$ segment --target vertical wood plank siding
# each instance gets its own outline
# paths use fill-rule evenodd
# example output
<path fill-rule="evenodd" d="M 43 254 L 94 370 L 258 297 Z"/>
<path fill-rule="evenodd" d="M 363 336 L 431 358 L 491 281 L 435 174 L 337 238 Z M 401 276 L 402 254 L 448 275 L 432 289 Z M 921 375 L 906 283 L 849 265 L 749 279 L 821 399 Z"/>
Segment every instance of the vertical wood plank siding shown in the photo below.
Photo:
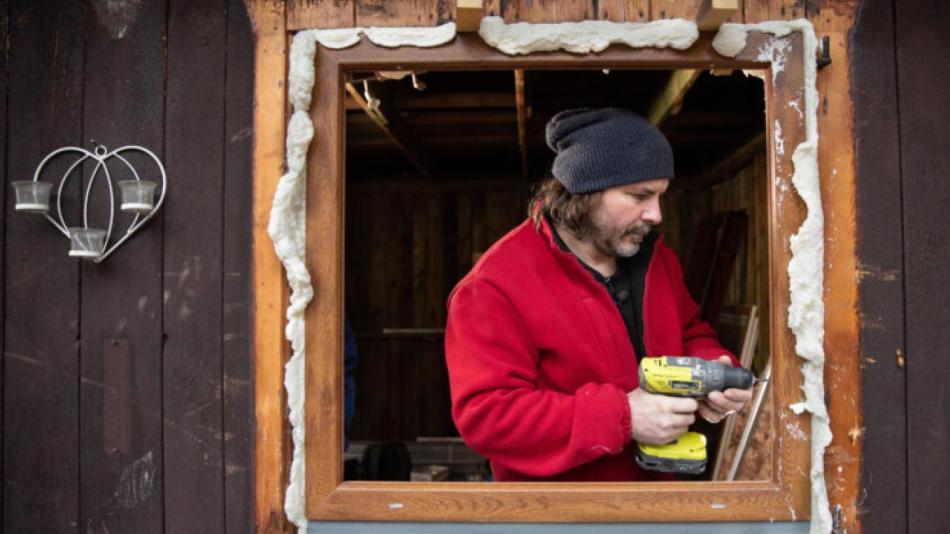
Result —
<path fill-rule="evenodd" d="M 81 309 L 80 356 L 80 425 L 81 431 L 80 526 L 101 531 L 162 532 L 162 457 L 161 380 L 162 284 L 161 269 L 163 220 L 159 216 L 103 264 L 81 263 L 80 297 Z M 152 2 L 127 9 L 119 17 L 102 2 L 91 2 L 87 8 L 87 23 L 83 28 L 85 36 L 83 98 L 76 106 L 82 112 L 83 146 L 92 138 L 111 149 L 130 144 L 142 145 L 161 155 L 163 135 L 158 127 L 164 116 L 164 74 L 161 68 L 142 67 L 163 65 L 166 3 Z M 146 159 L 131 153 L 128 160 L 139 167 L 143 179 L 160 180 L 159 172 Z M 107 204 L 100 203 L 91 222 L 103 227 L 108 218 Z M 113 233 L 122 232 L 132 218 L 125 214 L 117 217 Z M 49 262 L 75 263 L 58 251 L 48 251 Z M 111 166 L 118 180 L 133 178 L 120 164 Z M 108 190 L 98 181 L 92 198 L 101 198 Z M 91 174 L 92 165 L 87 165 L 85 175 Z"/>
<path fill-rule="evenodd" d="M 181 177 L 181 186 L 170 188 L 165 210 L 166 226 L 164 259 L 166 302 L 164 311 L 166 339 L 164 358 L 165 483 L 166 523 L 168 531 L 218 532 L 224 529 L 222 341 L 222 291 L 223 199 L 226 23 L 224 1 L 196 2 L 173 0 L 169 7 L 169 29 L 166 134 L 166 163 L 170 175 Z"/>
<path fill-rule="evenodd" d="M 253 449 L 255 432 L 253 384 L 251 318 L 251 234 L 250 215 L 252 211 L 252 141 L 254 72 L 253 68 L 254 44 L 249 17 L 242 0 L 228 0 L 227 9 L 225 144 L 223 236 L 223 325 L 222 330 L 223 386 L 223 425 L 225 488 L 225 524 L 228 534 L 254 533 Z"/>
<path fill-rule="evenodd" d="M 3 432 L 4 448 L 4 532 L 58 532 L 76 530 L 79 523 L 80 455 L 79 376 L 79 266 L 65 257 L 67 243 L 43 219 L 13 212 L 12 194 L 4 187 L 8 219 L 5 247 L 5 316 Z M 76 2 L 38 2 L 19 0 L 10 2 L 8 102 L 12 103 L 6 127 L 9 133 L 6 167 L 8 180 L 30 179 L 41 157 L 58 146 L 79 144 L 82 133 L 83 5 Z M 73 182 L 63 194 L 74 207 L 78 198 L 79 182 Z M 51 171 L 61 173 L 66 169 L 61 165 Z M 77 217 L 75 209 L 66 215 Z"/>
<path fill-rule="evenodd" d="M 867 429 L 864 438 L 862 487 L 870 490 L 858 511 L 865 533 L 907 533 L 907 474 L 905 416 L 905 371 L 896 364 L 895 351 L 905 346 L 903 291 L 903 239 L 900 215 L 901 184 L 893 19 L 891 1 L 883 0 L 866 2 L 858 12 L 852 37 L 850 64 L 855 126 L 855 151 L 859 266 L 861 331 L 861 358 L 863 386 L 863 414 Z"/>
<path fill-rule="evenodd" d="M 950 4 L 936 1 L 918 2 L 913 5 L 894 1 L 897 55 L 897 90 L 900 130 L 904 259 L 904 273 L 907 444 L 908 532 L 947 532 L 950 528 L 950 509 L 945 502 L 950 489 L 950 464 L 947 452 L 950 439 L 950 391 L 947 387 L 950 370 L 946 349 L 950 344 L 950 300 L 947 295 L 950 284 L 950 242 L 947 238 L 947 207 L 950 202 L 950 181 L 946 172 L 950 165 L 950 128 L 950 37 L 944 25 L 950 18 Z M 893 221 L 896 213 L 887 213 L 884 218 Z"/>
<path fill-rule="evenodd" d="M 207 2 L 5 1 L 0 2 L 0 108 L 4 202 L 0 210 L 2 249 L 2 450 L 2 532 L 252 532 L 254 418 L 250 326 L 251 128 L 253 77 L 253 36 L 242 0 Z M 82 263 L 66 256 L 68 242 L 42 218 L 14 212 L 10 181 L 30 179 L 39 161 L 52 150 L 67 145 L 89 147 L 90 137 L 111 148 L 134 143 L 153 150 L 165 162 L 170 190 L 161 213 L 102 264 Z M 63 201 L 67 221 L 80 221 L 80 180 L 68 182 Z M 57 181 L 70 162 L 63 160 L 43 176 Z M 118 215 L 114 232 L 123 232 L 127 219 Z M 92 224 L 106 213 L 94 211 Z"/>
<path fill-rule="evenodd" d="M 6 151 L 8 144 L 7 100 L 8 86 L 8 64 L 9 50 L 8 46 L 9 26 L 9 0 L 0 0 L 0 124 L 2 128 L 0 135 L 0 184 L 7 184 L 8 180 Z M 0 351 L 4 348 L 6 316 L 5 296 L 6 292 L 5 283 L 6 219 L 6 207 L 7 203 L 4 201 L 0 203 Z M 3 451 L 4 439 L 0 436 L 0 527 L 3 523 L 4 470 Z M 0 431 L 3 430 L 3 415 L 4 397 L 3 390 L 4 378 L 5 358 L 0 358 Z"/>

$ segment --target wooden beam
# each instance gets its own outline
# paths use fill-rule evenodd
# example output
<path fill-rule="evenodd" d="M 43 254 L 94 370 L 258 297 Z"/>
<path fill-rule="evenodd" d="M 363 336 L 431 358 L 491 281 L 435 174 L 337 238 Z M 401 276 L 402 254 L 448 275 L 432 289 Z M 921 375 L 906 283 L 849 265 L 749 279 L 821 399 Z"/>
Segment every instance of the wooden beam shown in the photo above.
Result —
<path fill-rule="evenodd" d="M 700 31 L 717 31 L 722 24 L 740 10 L 740 0 L 703 0 L 696 15 L 696 23 Z"/>
<path fill-rule="evenodd" d="M 682 106 L 683 98 L 698 77 L 701 71 L 697 69 L 679 69 L 673 71 L 664 88 L 650 106 L 647 116 L 651 123 L 659 127 L 670 117 L 678 113 Z"/>
<path fill-rule="evenodd" d="M 284 159 L 286 93 L 285 88 L 287 43 L 284 4 L 260 0 L 247 3 L 247 7 L 255 35 L 255 62 L 253 172 L 253 327 L 255 413 L 257 430 L 255 437 L 255 518 L 259 532 L 292 532 L 293 528 L 284 515 L 284 494 L 287 482 L 285 467 L 290 458 L 286 453 L 287 420 L 285 416 L 286 402 L 283 393 L 283 365 L 289 355 L 283 332 L 283 312 L 287 304 L 287 290 L 282 268 L 267 232 L 270 211 Z"/>
<path fill-rule="evenodd" d="M 455 21 L 456 23 L 456 31 L 460 33 L 465 32 L 478 32 L 483 13 L 483 4 L 482 0 L 457 0 Z"/>
<path fill-rule="evenodd" d="M 522 177 L 527 180 L 529 175 L 528 162 L 528 148 L 526 126 L 527 118 L 525 96 L 525 81 L 523 69 L 514 69 L 517 116 L 518 139 Z"/>
<path fill-rule="evenodd" d="M 384 127 L 389 123 L 380 110 L 381 101 L 371 95 L 368 97 L 366 94 L 360 92 L 352 82 L 346 82 L 345 87 L 351 97 L 350 101 L 354 103 L 356 108 L 361 110 L 375 123 Z M 373 100 L 368 100 L 370 97 Z"/>
<path fill-rule="evenodd" d="M 417 169 L 425 175 L 432 175 L 434 168 L 434 164 L 416 135 L 407 127 L 399 115 L 395 113 L 386 114 L 383 109 L 390 109 L 390 95 L 385 89 L 385 84 L 377 84 L 378 96 L 369 95 L 375 100 L 371 102 L 350 82 L 346 82 L 345 87 L 351 98 L 367 115 L 392 144 L 396 146 Z M 378 98 L 385 98 L 385 103 Z"/>

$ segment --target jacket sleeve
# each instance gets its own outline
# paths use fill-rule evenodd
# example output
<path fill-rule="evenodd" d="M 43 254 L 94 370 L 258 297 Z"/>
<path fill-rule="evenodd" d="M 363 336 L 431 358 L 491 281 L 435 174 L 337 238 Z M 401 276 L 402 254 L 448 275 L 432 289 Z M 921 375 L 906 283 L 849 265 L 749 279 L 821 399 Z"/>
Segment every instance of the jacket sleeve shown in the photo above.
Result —
<path fill-rule="evenodd" d="M 717 334 L 710 324 L 700 319 L 700 308 L 690 295 L 686 287 L 680 264 L 675 254 L 666 245 L 658 246 L 658 251 L 670 278 L 673 293 L 677 301 L 682 324 L 682 338 L 685 355 L 700 357 L 707 360 L 716 360 L 723 355 L 729 356 L 734 367 L 740 366 L 739 360 L 728 350 L 719 343 Z"/>
<path fill-rule="evenodd" d="M 489 282 L 475 279 L 461 283 L 450 297 L 445 342 L 452 400 L 453 418 L 462 437 L 472 449 L 507 468 L 532 476 L 553 476 L 608 454 L 619 454 L 630 439 L 631 428 L 629 407 L 625 393 L 613 384 L 586 383 L 574 392 L 560 392 L 538 388 L 538 351 L 522 318 L 502 291 Z"/>

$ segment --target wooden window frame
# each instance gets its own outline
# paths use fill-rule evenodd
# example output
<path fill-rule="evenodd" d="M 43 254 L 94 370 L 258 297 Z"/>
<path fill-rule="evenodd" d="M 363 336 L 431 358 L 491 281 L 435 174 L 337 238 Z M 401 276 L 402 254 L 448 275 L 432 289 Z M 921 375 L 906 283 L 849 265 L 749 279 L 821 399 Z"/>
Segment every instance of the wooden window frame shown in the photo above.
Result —
<path fill-rule="evenodd" d="M 307 158 L 307 260 L 316 294 L 306 313 L 306 512 L 314 520 L 513 522 L 645 522 L 779 520 L 807 519 L 810 515 L 810 440 L 800 436 L 810 428 L 810 415 L 794 416 L 797 425 L 775 424 L 772 480 L 725 482 L 560 483 L 442 482 L 431 483 L 343 481 L 343 359 L 345 140 L 344 75 L 352 70 L 467 70 L 640 68 L 644 69 L 723 68 L 764 70 L 768 159 L 770 313 L 773 401 L 779 423 L 785 421 L 789 404 L 801 400 L 801 360 L 794 354 L 795 337 L 788 327 L 789 282 L 786 268 L 791 257 L 789 239 L 805 219 L 805 206 L 791 184 L 793 148 L 805 139 L 803 75 L 803 38 L 798 31 L 784 37 L 790 43 L 781 72 L 772 73 L 771 64 L 757 57 L 761 45 L 773 36 L 750 31 L 746 48 L 734 58 L 720 57 L 711 46 L 712 35 L 704 33 L 689 50 L 611 48 L 599 54 L 542 53 L 512 58 L 486 45 L 474 34 L 461 34 L 450 44 L 434 48 L 381 48 L 365 40 L 346 50 L 330 50 L 317 46 L 315 86 L 310 114 L 316 131 Z M 833 302 L 840 290 L 825 285 L 825 300 Z M 784 149 L 776 152 L 775 129 L 780 126 Z"/>

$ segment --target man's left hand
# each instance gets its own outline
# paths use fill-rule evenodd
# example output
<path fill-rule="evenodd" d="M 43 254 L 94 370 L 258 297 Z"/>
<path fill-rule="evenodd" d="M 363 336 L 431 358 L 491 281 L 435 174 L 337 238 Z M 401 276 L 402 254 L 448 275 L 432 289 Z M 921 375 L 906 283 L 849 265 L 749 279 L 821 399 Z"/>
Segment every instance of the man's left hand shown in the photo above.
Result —
<path fill-rule="evenodd" d="M 711 393 L 700 403 L 698 412 L 703 418 L 712 423 L 718 423 L 728 415 L 742 410 L 752 397 L 752 388 L 746 390 L 736 389 L 728 389 L 722 392 L 716 391 Z M 720 356 L 719 361 L 727 365 L 732 366 L 732 360 L 727 356 Z"/>

